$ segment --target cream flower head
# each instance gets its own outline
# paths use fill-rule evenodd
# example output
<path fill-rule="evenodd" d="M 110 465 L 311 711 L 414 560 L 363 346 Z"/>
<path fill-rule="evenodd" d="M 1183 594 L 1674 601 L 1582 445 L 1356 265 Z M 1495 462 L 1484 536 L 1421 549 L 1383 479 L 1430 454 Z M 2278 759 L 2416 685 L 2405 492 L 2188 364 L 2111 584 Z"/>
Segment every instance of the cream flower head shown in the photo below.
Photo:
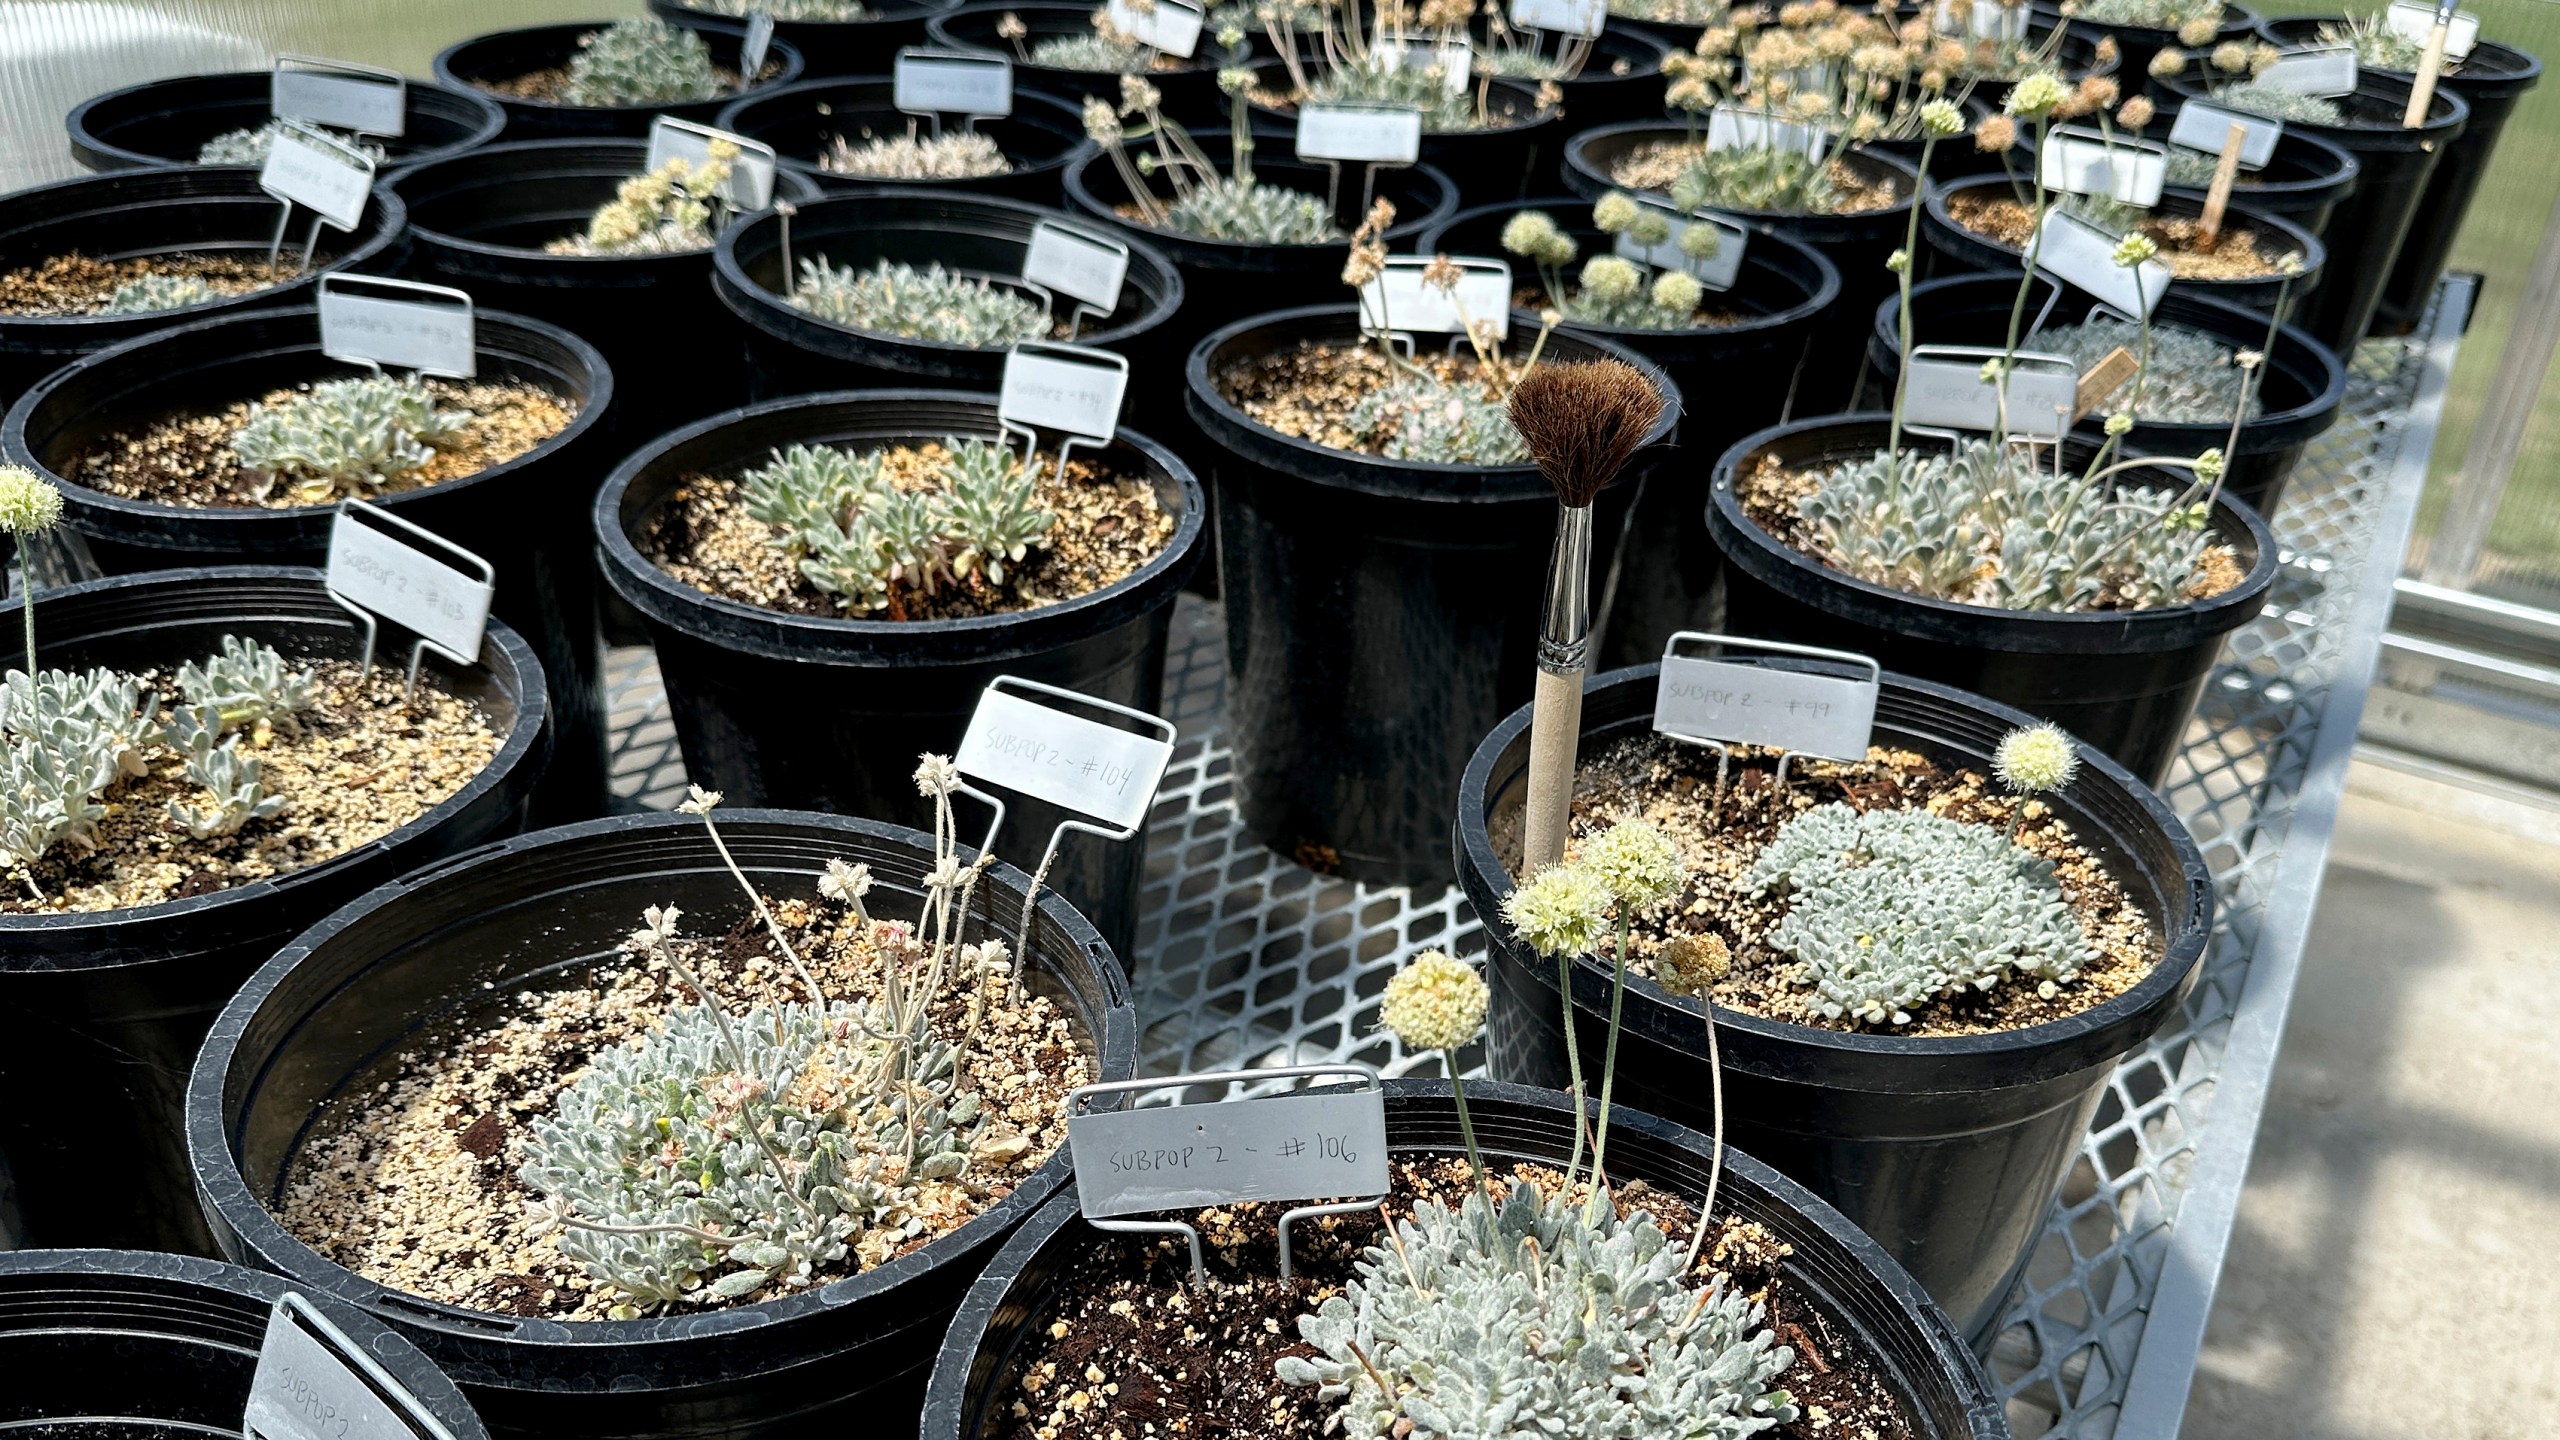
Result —
<path fill-rule="evenodd" d="M 1532 949 L 1546 956 L 1577 956 L 1595 951 L 1607 936 L 1612 897 L 1608 887 L 1581 865 L 1551 866 L 1514 891 L 1503 903 L 1503 917 Z"/>
<path fill-rule="evenodd" d="M 41 533 L 59 523 L 63 510 L 63 497 L 58 489 L 34 471 L 18 466 L 0 466 L 0 530 L 19 536 Z"/>
<path fill-rule="evenodd" d="M 1993 768 L 2001 783 L 2021 795 L 2044 793 L 2068 785 L 2076 773 L 2079 762 L 2075 742 L 2060 728 L 2048 722 L 2015 729 L 2002 738 L 1993 756 Z"/>
<path fill-rule="evenodd" d="M 1391 978 L 1382 997 L 1380 1021 L 1409 1051 L 1455 1051 L 1481 1033 L 1490 1000 L 1487 983 L 1473 967 L 1438 949 L 1426 950 Z"/>
<path fill-rule="evenodd" d="M 1631 913 L 1676 896 L 1684 878 L 1677 847 L 1659 828 L 1641 821 L 1621 821 L 1584 842 L 1577 863 L 1596 878 L 1620 907 Z"/>

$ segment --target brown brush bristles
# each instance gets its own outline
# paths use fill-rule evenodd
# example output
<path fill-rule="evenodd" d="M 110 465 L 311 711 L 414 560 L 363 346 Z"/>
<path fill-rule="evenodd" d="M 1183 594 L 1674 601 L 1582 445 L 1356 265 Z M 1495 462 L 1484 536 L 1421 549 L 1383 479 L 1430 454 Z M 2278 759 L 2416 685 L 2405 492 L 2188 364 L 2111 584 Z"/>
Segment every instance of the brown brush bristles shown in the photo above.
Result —
<path fill-rule="evenodd" d="M 1586 508 L 1640 447 L 1663 411 L 1665 400 L 1641 372 L 1620 360 L 1605 359 L 1591 362 L 1545 364 L 1534 369 L 1515 389 L 1508 400 L 1508 415 L 1540 469 L 1566 507 Z"/>

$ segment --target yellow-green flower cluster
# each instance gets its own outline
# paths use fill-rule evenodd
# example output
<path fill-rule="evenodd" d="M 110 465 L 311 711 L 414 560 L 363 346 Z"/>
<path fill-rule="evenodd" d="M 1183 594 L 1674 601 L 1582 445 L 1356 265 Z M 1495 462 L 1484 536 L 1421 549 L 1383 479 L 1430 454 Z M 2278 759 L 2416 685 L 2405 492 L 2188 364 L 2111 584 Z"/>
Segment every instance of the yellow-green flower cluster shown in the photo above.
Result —
<path fill-rule="evenodd" d="M 33 471 L 20 466 L 0 466 L 0 529 L 18 537 L 47 531 L 59 522 L 63 509 L 63 499 L 58 489 Z"/>
<path fill-rule="evenodd" d="M 1488 1007 L 1488 985 L 1473 967 L 1440 950 L 1426 950 L 1390 979 L 1381 1002 L 1380 1023 L 1410 1051 L 1455 1051 L 1481 1033 Z"/>
<path fill-rule="evenodd" d="M 2079 764 L 2075 742 L 2062 730 L 2049 722 L 2017 728 L 2003 737 L 1995 751 L 1992 765 L 1999 780 L 2012 791 L 2022 794 L 2037 794 L 2061 788 L 2071 781 Z"/>

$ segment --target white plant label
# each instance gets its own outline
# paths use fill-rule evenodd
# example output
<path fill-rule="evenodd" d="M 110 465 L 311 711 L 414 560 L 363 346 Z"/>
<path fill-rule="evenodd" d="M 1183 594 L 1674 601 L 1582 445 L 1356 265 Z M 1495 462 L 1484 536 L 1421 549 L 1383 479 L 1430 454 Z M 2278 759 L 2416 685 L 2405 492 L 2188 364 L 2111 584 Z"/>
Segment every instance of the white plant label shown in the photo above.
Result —
<path fill-rule="evenodd" d="M 332 527 L 326 567 L 326 588 L 354 605 L 403 626 L 450 654 L 473 658 L 479 654 L 494 592 L 490 583 L 431 553 L 401 534 L 356 517 L 358 513 L 342 505 Z M 471 554 L 451 547 L 458 556 Z"/>
<path fill-rule="evenodd" d="M 2155 259 L 2131 269 L 2116 264 L 2114 253 L 2119 239 L 2064 211 L 2054 208 L 2040 224 L 2036 250 L 2037 270 L 2049 273 L 2129 315 L 2146 319 L 2162 299 L 2173 277 L 2169 268 Z"/>
<path fill-rule="evenodd" d="M 1601 33 L 1606 21 L 1606 0 L 1512 0 L 1510 11 L 1511 24 L 1517 28 L 1595 38 Z"/>
<path fill-rule="evenodd" d="M 742 90 L 754 85 L 764 70 L 776 29 L 776 19 L 770 11 L 758 9 L 747 14 L 740 55 L 739 86 Z"/>
<path fill-rule="evenodd" d="M 2361 75 L 2353 46 L 2338 44 L 2297 47 L 2283 51 L 2275 62 L 2256 78 L 2258 84 L 2312 96 L 2335 97 L 2355 92 Z"/>
<path fill-rule="evenodd" d="M 2272 158 L 2283 133 L 2282 121 L 2225 109 L 2191 99 L 2180 108 L 2168 137 L 2171 144 L 2219 156 L 2233 124 L 2243 129 L 2240 156 L 2241 169 L 2251 171 L 2262 169 Z"/>
<path fill-rule="evenodd" d="M 1108 312 L 1117 307 L 1129 264 L 1129 249 L 1125 243 L 1065 224 L 1045 220 L 1036 224 L 1024 260 L 1023 279 L 1028 283 Z"/>
<path fill-rule="evenodd" d="M 2157 203 L 2167 180 L 2167 155 L 2164 147 L 2117 136 L 2111 145 L 2102 133 L 2070 126 L 2047 135 L 2041 153 L 2041 180 L 2045 186 L 2088 195 L 2103 195 L 2128 204 L 2147 208 Z"/>
<path fill-rule="evenodd" d="M 1710 151 L 1750 148 L 1764 148 L 1796 151 L 1818 161 L 1828 146 L 1829 133 L 1816 126 L 1786 120 L 1767 112 L 1720 106 L 1710 112 L 1707 143 Z"/>
<path fill-rule="evenodd" d="M 1077 716 L 1008 691 L 990 689 L 982 695 L 954 759 L 968 776 L 1046 801 L 1125 830 L 1138 827 L 1145 821 L 1173 749 L 1168 742 Z"/>
<path fill-rule="evenodd" d="M 1383 1194 L 1391 1189 L 1382 1091 L 1374 1086 L 1329 1087 L 1216 1103 L 1069 1114 L 1069 1141 L 1081 1211 L 1088 1219 L 1254 1201 L 1298 1201 Z"/>
<path fill-rule="evenodd" d="M 1109 440 L 1115 433 L 1128 379 L 1128 361 L 1113 353 L 1089 347 L 1043 342 L 1020 342 L 1009 352 L 1001 380 L 998 413 L 1000 420 L 1036 430 L 1054 431 L 1091 440 Z"/>
<path fill-rule="evenodd" d="M 279 118 L 304 120 L 310 124 L 385 138 L 398 138 L 405 133 L 407 80 L 400 73 L 286 54 L 277 58 L 271 78 L 271 113 Z"/>
<path fill-rule="evenodd" d="M 260 175 L 260 187 L 274 198 L 310 209 L 341 231 L 353 231 L 361 222 L 374 180 L 375 162 L 357 148 L 297 121 L 287 121 L 272 143 Z"/>
<path fill-rule="evenodd" d="M 1996 3 L 1992 0 L 1974 0 L 1969 9 L 1969 19 L 1963 28 L 1971 37 L 1998 40 L 2022 40 L 2026 35 L 2028 12 L 2024 4 L 2012 6 Z M 1933 30 L 1941 34 L 1955 35 L 1959 29 L 1951 0 L 1937 0 L 1933 14 Z"/>
<path fill-rule="evenodd" d="M 736 145 L 740 153 L 731 162 L 731 172 L 719 192 L 738 211 L 760 211 L 772 203 L 778 165 L 776 153 L 770 145 L 677 117 L 660 115 L 653 121 L 643 173 L 654 172 L 673 159 L 683 159 L 694 172 L 711 163 L 710 146 L 717 139 Z"/>
<path fill-rule="evenodd" d="M 1205 23 L 1205 8 L 1191 0 L 1109 0 L 1106 17 L 1112 26 L 1136 39 L 1141 44 L 1177 58 L 1190 58 L 1194 53 Z"/>
<path fill-rule="evenodd" d="M 1301 160 L 1323 160 L 1410 165 L 1418 160 L 1423 122 L 1419 110 L 1403 107 L 1332 104 L 1306 104 L 1299 109 L 1296 130 L 1296 153 Z"/>
<path fill-rule="evenodd" d="M 476 375 L 476 328 L 472 298 L 462 290 L 401 280 L 333 274 L 319 281 L 317 303 L 322 352 L 331 358 L 351 363 L 398 367 L 438 376 L 469 378 Z"/>
<path fill-rule="evenodd" d="M 1509 265 L 1497 259 L 1451 258 L 1461 273 L 1455 286 L 1448 291 L 1424 281 L 1424 272 L 1436 262 L 1431 258 L 1406 256 L 1387 258 L 1378 277 L 1361 288 L 1360 303 L 1365 322 L 1393 331 L 1465 334 L 1472 325 L 1490 325 L 1496 341 L 1508 338 L 1513 284 Z"/>
<path fill-rule="evenodd" d="M 1908 425 L 1994 433 L 2001 428 L 2000 388 L 1982 375 L 1986 361 L 1997 359 L 2002 352 L 1983 347 L 1914 346 L 1904 390 L 1905 421 Z M 2077 368 L 2067 356 L 2019 351 L 2008 382 L 2007 433 L 2050 442 L 2067 432 L 2077 405 Z"/>
<path fill-rule="evenodd" d="M 1464 43 L 1444 45 L 1428 41 L 1416 41 L 1398 45 L 1390 43 L 1381 46 L 1376 52 L 1386 70 L 1393 72 L 1409 69 L 1427 70 L 1437 65 L 1442 72 L 1444 90 L 1451 94 L 1463 92 L 1468 86 L 1471 75 L 1471 47 Z"/>
<path fill-rule="evenodd" d="M 1864 760 L 1868 749 L 1880 687 L 1879 682 L 1751 664 L 1673 656 L 1661 661 L 1653 721 L 1655 731 L 1691 739 L 1773 746 L 1797 753 L 1839 760 Z"/>
<path fill-rule="evenodd" d="M 451 1432 L 341 1332 L 296 1295 L 288 1294 L 271 1310 L 252 1380 L 243 1425 L 249 1440 L 452 1440 Z"/>
<path fill-rule="evenodd" d="M 2431 38 L 2438 13 L 2436 6 L 2407 0 L 2399 0 L 2385 11 L 2385 23 L 2391 31 L 2423 47 Z M 2458 10 L 2450 21 L 2444 54 L 2450 60 L 2459 60 L 2467 57 L 2478 44 L 2481 26 L 2479 14 L 2466 10 Z"/>
<path fill-rule="evenodd" d="M 1726 291 L 1736 282 L 1748 246 L 1749 230 L 1738 222 L 1705 211 L 1690 217 L 1640 199 L 1637 203 L 1664 219 L 1671 229 L 1667 239 L 1655 245 L 1644 245 L 1626 231 L 1616 233 L 1613 248 L 1616 255 L 1661 269 L 1685 270 L 1711 291 Z M 1680 248 L 1688 230 L 1701 225 L 1715 232 L 1716 248 L 1707 256 L 1693 257 Z"/>
<path fill-rule="evenodd" d="M 897 54 L 893 82 L 893 104 L 899 111 L 1000 117 L 1012 115 L 1014 107 L 1013 69 L 1010 57 L 908 46 Z"/>

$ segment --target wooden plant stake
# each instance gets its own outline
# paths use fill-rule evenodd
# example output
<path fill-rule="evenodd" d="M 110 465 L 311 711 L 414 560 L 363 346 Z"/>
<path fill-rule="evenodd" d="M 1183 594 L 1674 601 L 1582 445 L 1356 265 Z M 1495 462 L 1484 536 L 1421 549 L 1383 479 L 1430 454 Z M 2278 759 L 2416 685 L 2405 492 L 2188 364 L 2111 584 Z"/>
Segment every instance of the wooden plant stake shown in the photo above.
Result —
<path fill-rule="evenodd" d="M 2073 423 L 2097 409 L 2134 377 L 2141 367 L 2140 362 L 2127 347 L 2117 346 L 2078 378 L 2073 414 L 2069 417 Z"/>
<path fill-rule="evenodd" d="M 2198 231 L 2197 248 L 2210 252 L 2217 246 L 2225 213 L 2238 172 L 2242 148 L 2247 132 L 2241 124 L 2233 123 L 2228 129 L 2202 210 Z"/>

